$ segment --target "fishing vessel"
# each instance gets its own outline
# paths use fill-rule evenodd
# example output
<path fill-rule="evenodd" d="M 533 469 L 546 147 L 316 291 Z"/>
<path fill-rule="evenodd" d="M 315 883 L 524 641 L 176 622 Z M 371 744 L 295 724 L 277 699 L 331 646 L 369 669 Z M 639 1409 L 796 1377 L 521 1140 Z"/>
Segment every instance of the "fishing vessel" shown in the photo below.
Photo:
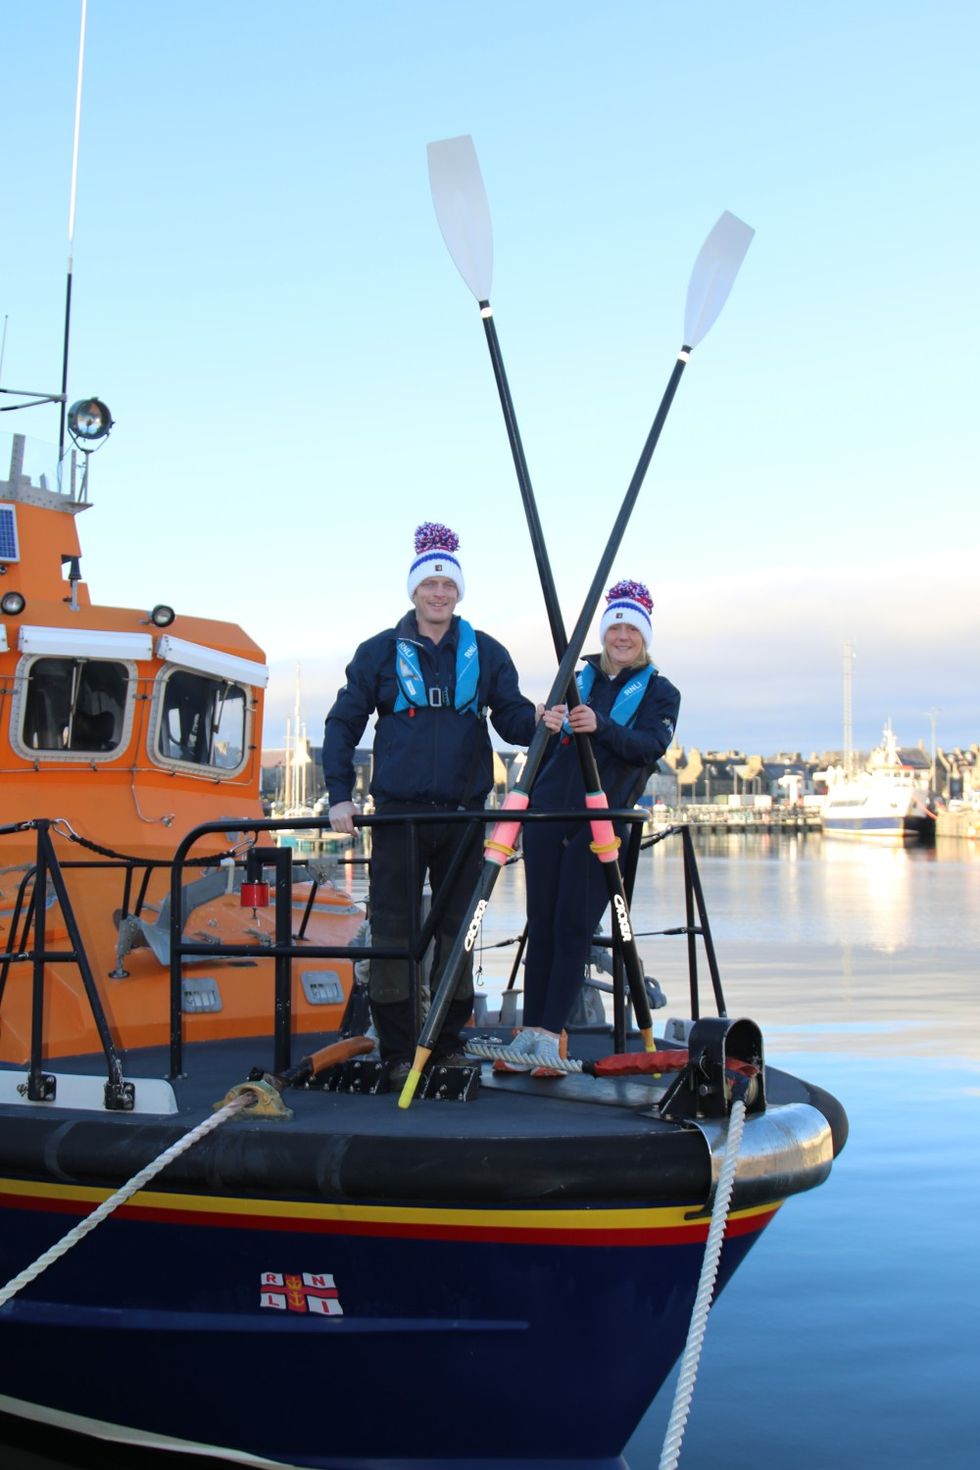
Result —
<path fill-rule="evenodd" d="M 852 777 L 838 769 L 829 784 L 821 815 L 822 831 L 826 836 L 905 844 L 933 842 L 935 837 L 935 813 L 931 798 L 930 766 L 922 751 L 900 749 L 890 722 L 885 723 L 881 744 L 871 753 L 866 769 Z"/>

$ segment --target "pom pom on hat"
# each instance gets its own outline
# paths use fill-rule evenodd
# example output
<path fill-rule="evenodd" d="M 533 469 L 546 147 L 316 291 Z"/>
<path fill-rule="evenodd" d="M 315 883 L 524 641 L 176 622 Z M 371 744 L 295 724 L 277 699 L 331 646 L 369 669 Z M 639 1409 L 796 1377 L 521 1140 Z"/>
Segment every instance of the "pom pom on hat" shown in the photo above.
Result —
<path fill-rule="evenodd" d="M 459 538 L 451 529 L 439 523 L 425 522 L 415 530 L 415 557 L 410 568 L 407 585 L 410 600 L 421 581 L 429 577 L 443 577 L 451 580 L 456 584 L 460 600 L 464 594 L 464 582 L 461 565 L 456 554 L 459 546 Z"/>
<path fill-rule="evenodd" d="M 638 581 L 624 580 L 615 584 L 606 594 L 607 606 L 600 623 L 600 636 L 604 640 L 608 630 L 617 624 L 624 623 L 637 629 L 643 638 L 645 646 L 649 650 L 652 634 L 651 616 L 653 601 L 648 588 Z"/>

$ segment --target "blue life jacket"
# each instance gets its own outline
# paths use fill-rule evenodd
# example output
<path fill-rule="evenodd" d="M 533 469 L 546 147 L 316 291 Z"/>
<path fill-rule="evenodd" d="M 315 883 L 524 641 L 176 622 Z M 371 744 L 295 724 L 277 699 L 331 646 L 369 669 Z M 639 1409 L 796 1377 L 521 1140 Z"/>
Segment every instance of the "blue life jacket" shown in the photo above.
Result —
<path fill-rule="evenodd" d="M 623 726 L 631 725 L 635 719 L 641 702 L 651 679 L 658 672 L 655 666 L 648 664 L 626 683 L 617 695 L 608 718 Z M 597 672 L 592 664 L 587 663 L 577 676 L 577 682 L 581 703 L 587 703 Z M 567 718 L 562 727 L 563 733 L 569 735 L 573 733 Z"/>
<path fill-rule="evenodd" d="M 405 639 L 397 639 L 395 651 L 395 670 L 398 692 L 393 708 L 395 713 L 408 708 L 442 707 L 447 703 L 446 692 L 437 687 L 427 688 L 424 683 L 419 660 L 418 646 Z M 478 714 L 479 652 L 474 628 L 461 618 L 458 627 L 453 707 L 457 712 Z"/>

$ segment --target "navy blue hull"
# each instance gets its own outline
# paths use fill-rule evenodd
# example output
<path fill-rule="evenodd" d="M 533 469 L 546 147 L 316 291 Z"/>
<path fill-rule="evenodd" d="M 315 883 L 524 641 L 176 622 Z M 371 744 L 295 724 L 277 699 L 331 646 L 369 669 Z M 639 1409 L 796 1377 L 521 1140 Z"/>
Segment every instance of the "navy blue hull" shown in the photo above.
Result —
<path fill-rule="evenodd" d="M 534 1466 L 554 1462 L 610 1470 L 683 1347 L 703 1254 L 703 1241 L 640 1246 L 378 1238 L 303 1230 L 202 1228 L 113 1219 L 0 1311 L 3 1396 L 128 1430 L 324 1470 L 437 1463 L 442 1444 L 453 1466 Z M 332 1278 L 343 1316 L 259 1306 L 264 1277 L 294 1272 Z M 72 1223 L 44 1212 L 4 1211 L 0 1272 L 5 1278 Z M 725 1243 L 720 1281 L 728 1279 L 768 1215 Z"/>

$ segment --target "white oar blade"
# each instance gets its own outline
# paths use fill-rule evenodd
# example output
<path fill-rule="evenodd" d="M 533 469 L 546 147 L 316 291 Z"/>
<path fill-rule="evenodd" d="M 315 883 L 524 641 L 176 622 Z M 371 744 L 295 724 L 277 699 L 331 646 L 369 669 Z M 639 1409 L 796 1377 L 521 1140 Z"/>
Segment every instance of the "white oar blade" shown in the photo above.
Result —
<path fill-rule="evenodd" d="M 489 300 L 492 280 L 493 256 L 492 228 L 488 203 L 472 136 L 463 136 L 429 143 L 427 150 L 431 193 L 438 223 L 449 253 L 466 284 L 478 301 Z"/>
<path fill-rule="evenodd" d="M 755 233 L 754 229 L 726 210 L 720 217 L 706 239 L 695 263 L 689 283 L 685 314 L 684 343 L 693 349 L 711 328 L 723 307 Z"/>

